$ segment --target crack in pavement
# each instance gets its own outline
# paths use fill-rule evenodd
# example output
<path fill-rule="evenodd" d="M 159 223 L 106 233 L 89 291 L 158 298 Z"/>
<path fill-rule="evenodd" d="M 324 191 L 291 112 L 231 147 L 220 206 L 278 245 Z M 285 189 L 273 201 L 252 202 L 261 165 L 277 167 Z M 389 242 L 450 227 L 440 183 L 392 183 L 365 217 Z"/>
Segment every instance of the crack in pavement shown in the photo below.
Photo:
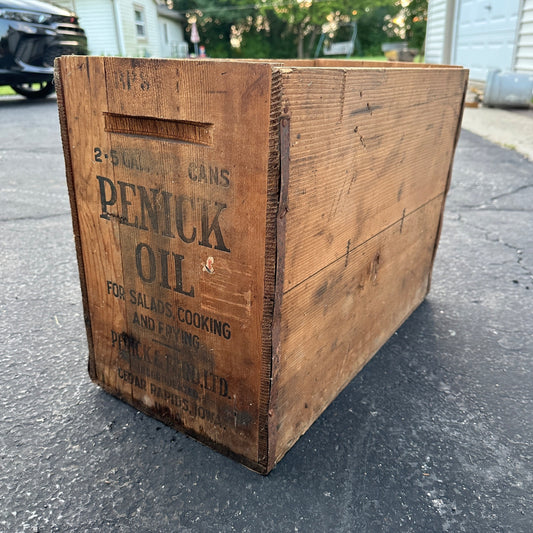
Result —
<path fill-rule="evenodd" d="M 480 227 L 473 223 L 464 219 L 459 212 L 457 215 L 457 221 L 462 223 L 479 231 L 483 234 L 485 239 L 489 242 L 496 243 L 500 244 L 515 252 L 518 257 L 515 260 L 518 265 L 525 273 L 528 276 L 533 280 L 533 272 L 529 268 L 522 264 L 523 258 L 523 250 L 518 247 L 508 243 L 499 237 L 496 239 L 491 239 L 489 236 L 489 232 L 484 228 Z"/>
<path fill-rule="evenodd" d="M 62 154 L 59 152 L 57 152 L 57 147 L 54 145 L 52 145 L 48 148 L 42 148 L 32 149 L 31 154 L 45 154 L 57 157 L 62 159 Z M 0 154 L 5 153 L 20 153 L 26 156 L 28 155 L 27 149 L 18 147 L 4 147 L 0 149 Z"/>
<path fill-rule="evenodd" d="M 515 194 L 529 188 L 533 187 L 533 184 L 529 184 L 527 185 L 523 185 L 516 188 L 511 191 L 507 192 L 501 194 L 491 198 L 490 201 L 494 201 L 502 198 L 508 196 Z"/>
<path fill-rule="evenodd" d="M 511 208 L 502 208 L 494 206 L 488 206 L 481 204 L 483 205 L 462 205 L 458 206 L 458 210 L 463 209 L 482 211 L 493 212 L 509 212 L 528 213 L 532 212 L 533 208 L 529 209 Z M 453 207 L 450 207 L 450 211 L 454 213 Z"/>
<path fill-rule="evenodd" d="M 71 216 L 71 212 L 67 212 L 63 213 L 59 213 L 37 216 L 9 217 L 5 218 L 0 218 L 0 222 L 25 221 L 35 221 L 42 220 L 59 217 Z"/>

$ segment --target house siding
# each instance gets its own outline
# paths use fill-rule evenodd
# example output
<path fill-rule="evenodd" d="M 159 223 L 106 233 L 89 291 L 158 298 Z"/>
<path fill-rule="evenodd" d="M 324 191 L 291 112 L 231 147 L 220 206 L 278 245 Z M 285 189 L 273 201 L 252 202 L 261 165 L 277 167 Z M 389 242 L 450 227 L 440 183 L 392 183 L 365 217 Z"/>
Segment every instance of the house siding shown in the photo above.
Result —
<path fill-rule="evenodd" d="M 173 21 L 163 17 L 160 17 L 159 21 L 160 29 L 161 50 L 164 57 L 179 57 L 178 50 L 179 43 L 184 42 L 183 30 L 182 26 Z M 165 35 L 164 26 L 166 24 L 168 41 L 165 41 Z"/>
<path fill-rule="evenodd" d="M 484 81 L 489 70 L 496 69 L 533 72 L 533 0 L 511 0 L 505 3 L 498 1 L 479 2 L 475 0 L 429 0 L 425 55 L 426 63 L 459 63 L 470 69 L 470 77 L 475 80 Z"/>
<path fill-rule="evenodd" d="M 183 41 L 183 31 L 180 23 L 174 20 L 164 18 L 158 15 L 156 0 L 53 0 L 56 4 L 76 12 L 80 20 L 80 24 L 86 32 L 88 41 L 89 53 L 95 55 L 121 55 L 137 57 L 172 57 L 172 51 L 176 49 L 176 41 Z M 145 34 L 142 38 L 137 35 L 135 20 L 135 7 L 143 10 L 145 23 Z M 167 47 L 163 46 L 163 38 L 161 34 L 161 21 L 166 21 L 169 37 L 169 43 Z M 117 29 L 116 10 L 119 16 L 118 26 L 122 29 L 122 44 L 119 40 Z"/>
<path fill-rule="evenodd" d="M 518 39 L 517 48 L 515 56 L 514 68 L 518 71 L 533 72 L 533 0 L 524 0 L 518 34 Z"/>
<path fill-rule="evenodd" d="M 453 63 L 463 65 L 470 69 L 470 79 L 478 81 L 485 81 L 489 72 L 493 70 L 511 70 L 513 66 L 513 58 L 516 45 L 520 0 L 508 0 L 504 3 L 500 2 L 483 0 L 458 0 L 457 18 L 452 59 Z"/>
<path fill-rule="evenodd" d="M 93 55 L 120 55 L 120 49 L 117 37 L 113 7 L 111 0 L 94 0 L 89 2 L 81 0 L 55 0 L 54 3 L 61 6 L 76 12 L 78 16 L 80 23 L 86 33 L 88 41 L 89 53 Z"/>
<path fill-rule="evenodd" d="M 120 1 L 120 7 L 126 55 L 131 56 L 146 57 L 161 56 L 159 31 L 156 5 L 153 0 L 137 0 L 133 2 L 126 0 Z M 140 9 L 144 12 L 145 28 L 145 37 L 137 37 L 135 21 L 135 7 Z"/>
<path fill-rule="evenodd" d="M 426 63 L 435 63 L 440 64 L 445 62 L 445 47 L 447 0 L 429 0 L 428 5 L 428 15 L 426 35 L 425 56 Z"/>

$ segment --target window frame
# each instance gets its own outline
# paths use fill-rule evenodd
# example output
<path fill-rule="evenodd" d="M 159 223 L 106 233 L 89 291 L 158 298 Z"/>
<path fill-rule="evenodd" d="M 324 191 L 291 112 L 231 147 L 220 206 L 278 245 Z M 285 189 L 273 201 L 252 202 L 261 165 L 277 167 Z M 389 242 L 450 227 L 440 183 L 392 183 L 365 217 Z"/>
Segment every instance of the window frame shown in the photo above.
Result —
<path fill-rule="evenodd" d="M 147 39 L 145 10 L 143 6 L 137 5 L 136 4 L 133 6 L 134 14 L 134 21 L 136 33 L 137 40 L 145 40 Z M 138 13 L 140 15 L 140 19 L 137 18 Z"/>

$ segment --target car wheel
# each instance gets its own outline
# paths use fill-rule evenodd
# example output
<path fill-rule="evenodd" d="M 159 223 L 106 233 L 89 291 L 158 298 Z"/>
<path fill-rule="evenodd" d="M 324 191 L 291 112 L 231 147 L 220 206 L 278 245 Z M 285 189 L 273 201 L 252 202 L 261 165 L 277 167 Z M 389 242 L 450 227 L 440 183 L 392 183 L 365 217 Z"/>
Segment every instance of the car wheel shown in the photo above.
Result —
<path fill-rule="evenodd" d="M 54 92 L 54 86 L 52 81 L 46 81 L 48 82 L 32 83 L 27 83 L 10 86 L 15 92 L 29 99 L 38 99 L 47 97 L 50 94 Z"/>

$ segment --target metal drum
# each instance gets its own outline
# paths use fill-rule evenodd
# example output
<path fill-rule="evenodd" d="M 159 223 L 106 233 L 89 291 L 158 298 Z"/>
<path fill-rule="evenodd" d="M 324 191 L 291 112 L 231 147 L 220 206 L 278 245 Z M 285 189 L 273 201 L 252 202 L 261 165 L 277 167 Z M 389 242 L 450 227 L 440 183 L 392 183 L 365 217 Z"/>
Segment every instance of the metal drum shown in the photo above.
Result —
<path fill-rule="evenodd" d="M 531 104 L 533 96 L 533 74 L 510 72 L 502 72 L 499 70 L 494 70 L 489 72 L 484 93 L 484 105 L 491 107 L 505 107 L 528 108 Z"/>

